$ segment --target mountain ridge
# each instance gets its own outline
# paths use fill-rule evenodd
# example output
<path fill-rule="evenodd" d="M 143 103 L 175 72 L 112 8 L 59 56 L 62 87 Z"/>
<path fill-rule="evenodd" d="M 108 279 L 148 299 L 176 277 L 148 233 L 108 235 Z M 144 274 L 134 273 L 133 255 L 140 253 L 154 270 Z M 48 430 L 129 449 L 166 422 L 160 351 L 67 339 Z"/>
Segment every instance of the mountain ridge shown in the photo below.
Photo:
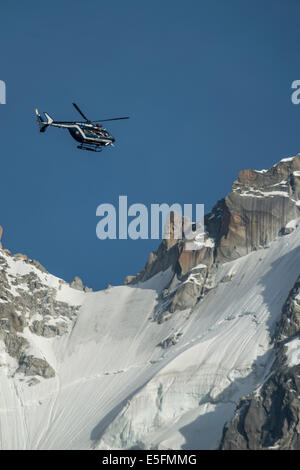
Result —
<path fill-rule="evenodd" d="M 240 173 L 230 194 L 216 204 L 205 218 L 206 236 L 200 249 L 190 253 L 184 250 L 185 240 L 163 240 L 156 253 L 151 254 L 144 270 L 124 286 L 109 287 L 96 293 L 84 288 L 78 277 L 70 284 L 50 274 L 36 262 L 20 255 L 13 255 L 7 250 L 0 249 L 0 385 L 2 392 L 0 407 L 0 449 L 139 449 L 299 448 L 298 420 L 300 407 L 297 397 L 300 356 L 298 341 L 300 327 L 298 297 L 299 290 L 300 218 L 299 212 L 300 154 L 283 160 L 269 170 L 246 170 Z M 276 413 L 276 396 L 284 396 L 280 413 Z M 261 411 L 268 409 L 268 417 Z"/>

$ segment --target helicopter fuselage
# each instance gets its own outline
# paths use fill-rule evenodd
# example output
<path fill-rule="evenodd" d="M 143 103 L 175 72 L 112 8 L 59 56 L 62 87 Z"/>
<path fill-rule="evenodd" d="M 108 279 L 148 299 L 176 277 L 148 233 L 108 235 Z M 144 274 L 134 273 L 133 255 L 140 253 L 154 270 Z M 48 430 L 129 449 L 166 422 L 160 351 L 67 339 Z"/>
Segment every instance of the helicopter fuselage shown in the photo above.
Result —
<path fill-rule="evenodd" d="M 115 142 L 115 138 L 111 135 L 105 130 L 100 130 L 96 126 L 89 124 L 76 123 L 72 124 L 59 124 L 53 123 L 49 126 L 64 128 L 68 129 L 71 136 L 78 142 L 82 144 L 89 144 L 99 146 L 106 146 L 111 145 Z"/>

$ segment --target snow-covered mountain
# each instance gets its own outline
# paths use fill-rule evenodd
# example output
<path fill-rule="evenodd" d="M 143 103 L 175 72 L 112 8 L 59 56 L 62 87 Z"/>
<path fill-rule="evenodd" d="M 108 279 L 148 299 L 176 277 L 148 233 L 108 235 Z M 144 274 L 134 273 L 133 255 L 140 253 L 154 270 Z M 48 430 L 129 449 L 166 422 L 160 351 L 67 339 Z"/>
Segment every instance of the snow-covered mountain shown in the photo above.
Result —
<path fill-rule="evenodd" d="M 78 277 L 70 284 L 49 274 L 40 264 L 21 255 L 13 255 L 7 250 L 0 249 L 0 448 L 6 449 L 173 449 L 300 448 L 300 338 L 300 155 L 282 161 L 269 170 L 241 172 L 230 194 L 218 203 L 206 217 L 206 238 L 197 251 L 186 251 L 184 240 L 163 240 L 156 253 L 151 253 L 144 269 L 136 276 L 128 276 L 124 285 L 94 292 L 84 288 Z"/>

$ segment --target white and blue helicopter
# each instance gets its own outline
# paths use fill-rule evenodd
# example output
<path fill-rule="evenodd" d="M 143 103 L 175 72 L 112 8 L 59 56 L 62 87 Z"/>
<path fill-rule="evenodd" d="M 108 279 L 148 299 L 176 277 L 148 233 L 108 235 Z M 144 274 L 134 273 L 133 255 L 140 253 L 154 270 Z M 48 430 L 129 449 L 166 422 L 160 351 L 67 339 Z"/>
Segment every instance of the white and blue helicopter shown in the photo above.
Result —
<path fill-rule="evenodd" d="M 120 117 L 94 121 L 90 121 L 83 113 L 75 103 L 72 103 L 76 110 L 78 111 L 85 121 L 54 121 L 48 113 L 44 112 L 44 119 L 36 108 L 35 110 L 37 117 L 37 122 L 40 127 L 40 132 L 45 132 L 49 126 L 57 127 L 67 129 L 71 135 L 79 144 L 77 148 L 90 151 L 99 152 L 106 146 L 113 146 L 115 139 L 106 129 L 104 129 L 100 123 L 107 121 L 112 121 L 116 120 L 129 119 L 129 117 Z"/>

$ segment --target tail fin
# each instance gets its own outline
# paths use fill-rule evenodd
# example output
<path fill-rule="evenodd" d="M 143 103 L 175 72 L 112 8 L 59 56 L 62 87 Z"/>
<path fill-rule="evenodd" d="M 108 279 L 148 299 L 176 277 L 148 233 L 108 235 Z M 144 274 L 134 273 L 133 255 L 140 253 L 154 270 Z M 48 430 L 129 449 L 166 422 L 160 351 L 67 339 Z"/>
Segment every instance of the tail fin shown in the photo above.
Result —
<path fill-rule="evenodd" d="M 45 132 L 45 131 L 49 124 L 50 124 L 54 121 L 53 120 L 47 113 L 44 113 L 46 117 L 47 121 L 48 122 L 43 121 L 42 117 L 39 112 L 37 108 L 36 107 L 35 112 L 37 116 L 37 123 L 39 124 L 40 128 L 40 132 Z"/>
<path fill-rule="evenodd" d="M 46 115 L 47 123 L 48 125 L 52 123 L 54 122 L 52 121 L 54 121 L 48 113 L 44 112 L 45 117 Z"/>

